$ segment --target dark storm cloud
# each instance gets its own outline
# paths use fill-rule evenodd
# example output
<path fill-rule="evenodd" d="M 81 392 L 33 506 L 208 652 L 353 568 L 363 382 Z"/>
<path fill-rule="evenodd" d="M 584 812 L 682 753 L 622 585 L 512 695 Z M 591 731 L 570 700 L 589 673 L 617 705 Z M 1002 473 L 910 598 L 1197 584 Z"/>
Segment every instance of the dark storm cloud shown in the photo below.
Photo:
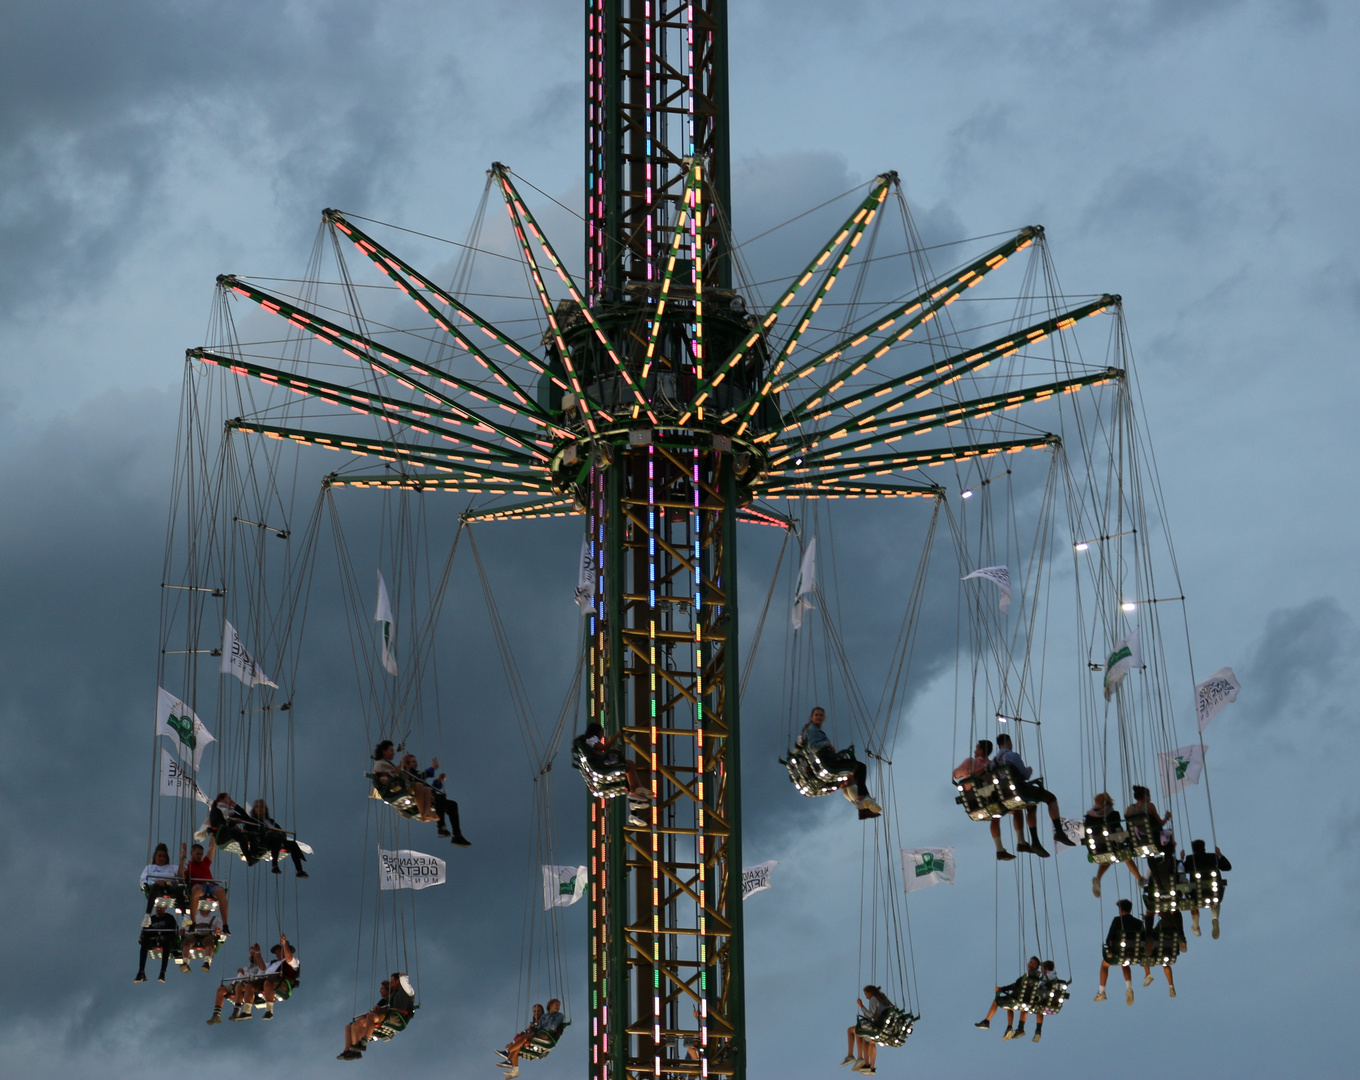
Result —
<path fill-rule="evenodd" d="M 206 172 L 229 175 L 250 161 L 272 175 L 276 201 L 309 230 L 319 201 L 342 206 L 365 206 L 397 179 L 419 127 L 408 103 L 453 94 L 460 78 L 453 60 L 421 74 L 396 49 L 374 53 L 370 46 L 382 29 L 382 14 L 369 4 L 285 5 L 256 10 L 211 4 L 103 5 L 55 3 L 23 6 L 10 14 L 0 54 L 0 94 L 7 103 L 0 125 L 0 241 L 9 255 L 0 274 L 0 303 L 13 307 L 59 284 L 90 295 L 130 250 L 129 236 L 158 226 L 174 187 Z"/>
<path fill-rule="evenodd" d="M 1303 720 L 1321 720 L 1329 724 L 1339 723 L 1347 713 L 1353 713 L 1353 693 L 1356 675 L 1355 658 L 1360 647 L 1360 630 L 1354 618 L 1333 598 L 1327 597 L 1272 612 L 1266 620 L 1264 633 L 1251 658 L 1248 681 L 1244 681 L 1245 714 L 1258 726 L 1276 728 Z"/>

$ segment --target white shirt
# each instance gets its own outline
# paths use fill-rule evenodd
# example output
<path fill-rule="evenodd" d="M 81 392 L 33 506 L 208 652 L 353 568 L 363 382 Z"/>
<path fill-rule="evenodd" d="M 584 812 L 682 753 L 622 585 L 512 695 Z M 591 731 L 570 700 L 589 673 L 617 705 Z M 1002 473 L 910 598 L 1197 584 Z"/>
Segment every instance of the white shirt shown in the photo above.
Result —
<path fill-rule="evenodd" d="M 222 925 L 219 911 L 215 910 L 209 913 L 195 912 L 192 927 L 192 932 L 197 934 L 216 933 Z"/>
<path fill-rule="evenodd" d="M 282 959 L 277 959 L 268 964 L 264 973 L 266 975 L 271 975 L 280 973 L 283 966 L 286 962 L 296 972 L 300 971 L 300 959 L 295 952 L 293 959 L 290 963 Z"/>
<path fill-rule="evenodd" d="M 140 884 L 144 887 L 154 881 L 178 878 L 179 874 L 178 864 L 169 863 L 162 865 L 151 863 L 146 866 L 141 875 Z"/>

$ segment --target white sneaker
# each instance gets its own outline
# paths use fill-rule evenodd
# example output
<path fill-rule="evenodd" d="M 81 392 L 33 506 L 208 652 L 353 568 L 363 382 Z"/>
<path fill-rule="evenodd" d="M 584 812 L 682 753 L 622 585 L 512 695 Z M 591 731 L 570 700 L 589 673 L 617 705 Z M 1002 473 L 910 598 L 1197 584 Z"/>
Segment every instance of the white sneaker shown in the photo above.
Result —
<path fill-rule="evenodd" d="M 630 811 L 627 817 L 627 824 L 632 827 L 639 828 L 646 828 L 648 823 Z"/>
<path fill-rule="evenodd" d="M 1174 985 L 1169 985 L 1169 996 L 1172 998 L 1176 998 L 1177 994 Z"/>
<path fill-rule="evenodd" d="M 870 798 L 865 798 L 859 802 L 859 809 L 875 814 L 882 814 L 882 808 L 880 805 Z"/>
<path fill-rule="evenodd" d="M 1094 999 L 1095 1002 L 1103 1002 L 1107 1000 L 1107 996 L 1105 990 L 1101 989 L 1097 994 Z"/>
<path fill-rule="evenodd" d="M 1092 878 L 1092 890 L 1093 894 L 1097 899 L 1101 898 L 1101 885 L 1099 875 Z"/>
<path fill-rule="evenodd" d="M 853 1054 L 847 1054 L 840 1064 L 842 1067 L 848 1065 L 855 1063 L 856 1059 Z"/>
<path fill-rule="evenodd" d="M 1143 984 L 1145 988 L 1151 985 L 1154 980 L 1154 975 L 1149 971 L 1145 976 Z"/>
<path fill-rule="evenodd" d="M 1134 992 L 1131 986 L 1126 988 L 1126 1005 L 1131 1006 L 1134 1004 Z"/>

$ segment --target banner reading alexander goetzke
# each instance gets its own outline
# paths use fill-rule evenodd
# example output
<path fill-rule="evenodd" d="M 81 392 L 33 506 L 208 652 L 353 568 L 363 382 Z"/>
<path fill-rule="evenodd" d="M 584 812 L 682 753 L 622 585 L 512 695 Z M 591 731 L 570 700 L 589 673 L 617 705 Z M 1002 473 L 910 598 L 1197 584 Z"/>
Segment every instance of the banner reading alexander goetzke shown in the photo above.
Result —
<path fill-rule="evenodd" d="M 445 861 L 431 855 L 404 849 L 393 851 L 379 849 L 380 860 L 381 890 L 408 888 L 417 890 L 445 883 Z"/>

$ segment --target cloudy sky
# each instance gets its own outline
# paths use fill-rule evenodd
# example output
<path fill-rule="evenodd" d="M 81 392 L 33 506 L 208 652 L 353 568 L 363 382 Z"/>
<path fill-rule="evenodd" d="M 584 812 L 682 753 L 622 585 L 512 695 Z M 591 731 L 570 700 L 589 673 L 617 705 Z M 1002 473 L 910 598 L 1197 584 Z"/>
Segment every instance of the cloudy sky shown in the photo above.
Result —
<path fill-rule="evenodd" d="M 880 1057 L 881 1074 L 1144 1074 L 1169 1060 L 1202 1076 L 1343 1075 L 1354 1056 L 1339 1017 L 1353 968 L 1360 798 L 1322 759 L 1344 756 L 1359 678 L 1354 344 L 1360 339 L 1360 215 L 1355 204 L 1360 12 L 1321 0 L 1132 0 L 1121 5 L 748 1 L 731 4 L 734 223 L 785 219 L 886 169 L 897 169 L 917 216 L 974 237 L 1042 222 L 1068 290 L 1122 294 L 1186 594 L 1198 674 L 1233 665 L 1244 694 L 1211 728 L 1217 837 L 1236 865 L 1221 940 L 1196 939 L 1177 969 L 1178 1000 L 1154 985 L 1133 1008 L 1092 1003 L 1102 925 L 1077 855 L 1061 864 L 1074 999 L 1036 1048 L 972 1030 L 990 995 L 998 950 L 989 844 L 935 784 L 952 753 L 947 718 L 932 724 L 928 705 L 944 691 L 923 684 L 898 754 L 926 764 L 898 775 L 910 840 L 959 848 L 958 884 L 917 895 L 911 906 L 924 1023 L 908 1047 Z M 205 341 L 216 274 L 301 276 L 322 207 L 335 206 L 447 238 L 465 234 L 493 159 L 569 204 L 580 200 L 582 24 L 579 4 L 363 3 L 47 3 L 0 3 L 0 446 L 0 718 L 8 745 L 0 781 L 0 954 L 11 985 L 0 1041 L 8 1076 L 107 1077 L 185 1059 L 213 1072 L 329 1077 L 355 987 L 363 813 L 353 782 L 363 750 L 352 689 L 343 681 L 339 601 L 321 597 L 313 710 L 298 731 L 298 818 L 319 852 L 297 916 L 308 963 L 305 986 L 274 1023 L 207 1028 L 209 977 L 132 986 L 147 830 L 149 717 L 154 695 L 161 572 L 184 349 Z M 450 885 L 419 896 L 423 1012 L 409 1034 L 372 1054 L 389 1067 L 490 1076 L 490 1050 L 514 1032 L 530 798 L 524 758 L 497 680 L 474 580 L 464 575 L 450 597 L 461 613 L 445 644 L 459 708 L 445 730 L 445 754 L 473 849 L 452 854 Z M 747 860 L 779 859 L 778 886 L 747 904 L 752 1077 L 814 1077 L 833 1073 L 856 996 L 857 831 L 844 806 L 797 800 L 774 770 L 747 780 Z M 487 559 L 523 667 L 562 687 L 575 623 L 570 609 L 543 614 L 534 600 L 572 587 L 576 527 L 540 525 L 498 538 Z M 848 596 L 872 594 L 903 527 L 888 514 L 866 512 L 841 574 Z M 578 1029 L 534 1076 L 576 1076 L 584 1041 Z M 564 777 L 559 845 L 567 862 L 584 846 Z M 749 546 L 753 587 L 768 574 L 769 539 Z M 749 723 L 762 766 L 779 738 Z M 583 909 L 563 913 L 578 960 Z M 780 694 L 776 670 L 751 693 Z M 1050 735 L 1050 769 L 1068 758 Z"/>

